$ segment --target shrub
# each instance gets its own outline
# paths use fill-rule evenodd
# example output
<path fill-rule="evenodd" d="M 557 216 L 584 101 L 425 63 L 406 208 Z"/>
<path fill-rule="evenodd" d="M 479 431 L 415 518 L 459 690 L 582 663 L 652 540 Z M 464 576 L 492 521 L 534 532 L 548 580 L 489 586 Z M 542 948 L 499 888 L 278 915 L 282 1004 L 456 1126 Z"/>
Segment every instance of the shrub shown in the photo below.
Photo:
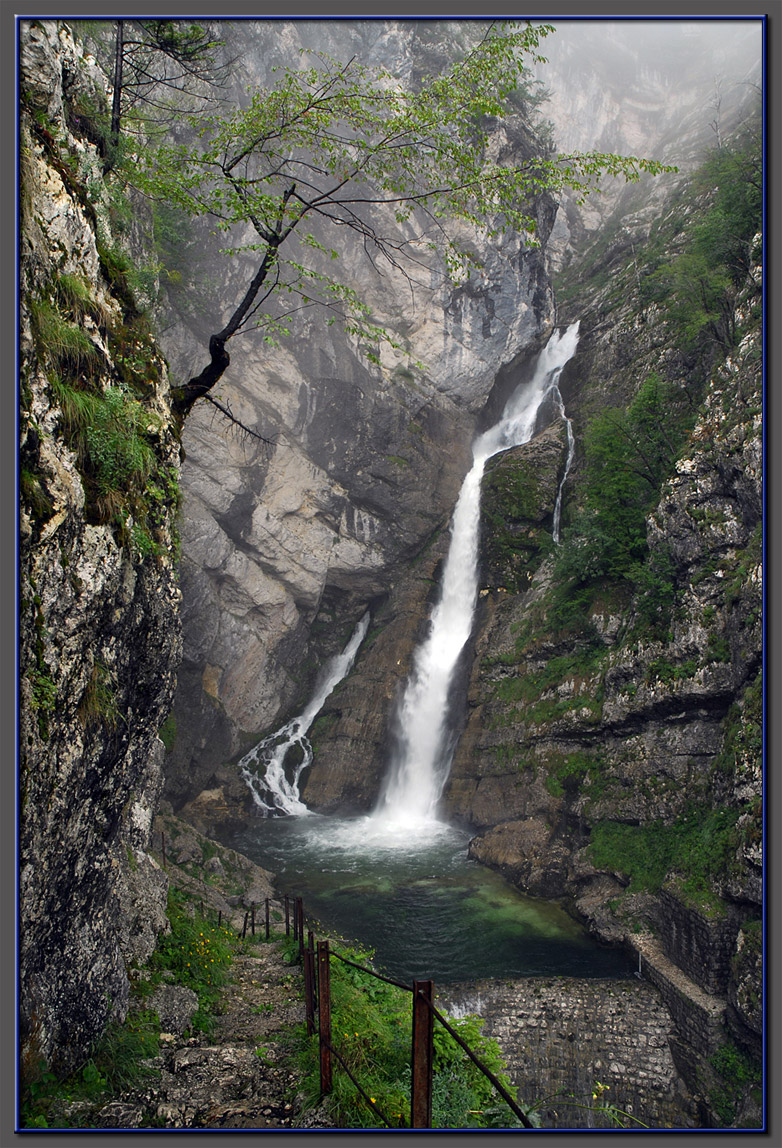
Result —
<path fill-rule="evenodd" d="M 173 972 L 175 982 L 196 991 L 200 1005 L 193 1019 L 193 1029 L 210 1033 L 221 987 L 226 982 L 236 939 L 235 934 L 225 925 L 219 927 L 194 911 L 184 894 L 170 887 L 167 913 L 171 929 L 159 937 L 157 948 L 150 961 L 152 970 Z"/>
<path fill-rule="evenodd" d="M 740 811 L 736 809 L 707 809 L 691 806 L 671 825 L 656 820 L 639 826 L 606 821 L 593 826 L 590 845 L 591 858 L 596 867 L 625 873 L 630 879 L 629 892 L 659 891 L 672 871 L 680 877 L 676 888 L 697 906 L 707 908 L 715 903 L 715 884 L 728 875 L 738 844 L 737 823 Z"/>

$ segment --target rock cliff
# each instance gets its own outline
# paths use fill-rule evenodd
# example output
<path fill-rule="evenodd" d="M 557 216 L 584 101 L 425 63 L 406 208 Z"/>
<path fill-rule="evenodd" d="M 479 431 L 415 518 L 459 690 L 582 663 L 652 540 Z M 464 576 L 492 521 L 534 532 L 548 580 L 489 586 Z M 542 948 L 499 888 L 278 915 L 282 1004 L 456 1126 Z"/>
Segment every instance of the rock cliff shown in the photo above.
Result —
<path fill-rule="evenodd" d="M 759 267 L 753 266 L 734 297 L 732 328 L 739 332 L 729 353 L 698 364 L 661 336 L 662 311 L 640 315 L 630 304 L 633 262 L 614 253 L 614 276 L 626 275 L 625 287 L 594 289 L 582 318 L 585 346 L 560 384 L 577 428 L 649 377 L 685 381 L 704 368 L 709 379 L 683 447 L 644 524 L 651 582 L 639 571 L 636 584 L 593 578 L 589 595 L 577 598 L 583 583 L 570 582 L 570 605 L 563 615 L 557 579 L 567 569 L 554 553 L 529 552 L 526 536 L 537 528 L 539 515 L 524 512 L 528 475 L 523 458 L 500 458 L 507 482 L 487 484 L 484 516 L 512 521 L 503 502 L 517 481 L 515 531 L 486 531 L 483 563 L 485 593 L 468 693 L 468 715 L 445 795 L 448 813 L 480 830 L 470 845 L 471 857 L 500 869 L 521 888 L 537 896 L 565 898 L 599 937 L 638 950 L 678 1024 L 677 1065 L 701 1103 L 704 1122 L 757 1118 L 747 1093 L 714 1110 L 722 1085 L 709 1068 L 726 1040 L 750 1058 L 760 1050 L 759 1003 L 763 996 L 758 941 L 762 908 L 762 396 Z M 592 543 L 577 523 L 588 511 L 582 445 L 565 516 L 582 548 Z M 612 333 L 609 342 L 595 334 L 605 323 Z M 671 407 L 666 415 L 671 433 L 676 419 Z"/>
<path fill-rule="evenodd" d="M 167 763 L 167 793 L 178 806 L 212 783 L 213 769 L 286 718 L 305 701 L 318 666 L 339 648 L 367 605 L 383 599 L 448 518 L 468 461 L 473 430 L 500 373 L 552 322 L 553 305 L 543 249 L 525 248 L 517 236 L 489 244 L 466 231 L 461 237 L 485 263 L 480 273 L 461 285 L 448 285 L 442 266 L 421 249 L 414 286 L 392 268 L 375 269 L 358 245 L 339 251 L 339 274 L 359 292 L 399 346 L 381 351 L 378 365 L 366 358 L 365 348 L 313 312 L 291 318 L 292 335 L 275 348 L 248 336 L 236 349 L 221 391 L 237 416 L 276 444 L 264 449 L 220 425 L 209 407 L 195 409 L 185 428 L 182 586 L 184 654 L 176 705 L 177 741 Z M 420 70 L 438 66 L 452 28 L 408 22 L 304 23 L 248 26 L 241 80 L 262 85 L 276 62 L 288 65 L 302 46 L 392 67 L 395 75 L 412 84 Z M 163 339 L 171 364 L 183 378 L 196 362 L 194 347 L 203 344 L 204 322 L 182 313 Z M 491 146 L 521 157 L 535 144 L 527 118 L 520 112 L 496 133 Z M 237 268 L 216 256 L 209 270 L 219 289 L 203 304 L 219 315 L 239 282 Z M 538 212 L 543 243 L 553 222 L 555 206 L 542 197 Z M 390 213 L 379 222 L 392 235 L 402 234 Z"/>
<path fill-rule="evenodd" d="M 351 675 L 332 693 L 312 731 L 316 763 L 304 779 L 304 800 L 322 812 L 367 810 L 378 795 L 393 729 L 394 702 L 424 628 L 447 545 L 447 524 L 476 429 L 489 425 L 511 390 L 526 377 L 554 320 L 581 319 L 583 341 L 559 384 L 576 433 L 577 455 L 565 489 L 563 548 L 550 537 L 567 451 L 566 425 L 558 416 L 528 443 L 492 459 L 484 478 L 481 594 L 472 644 L 465 650 L 452 705 L 458 744 L 444 798 L 446 813 L 475 832 L 470 853 L 534 895 L 564 899 L 600 939 L 634 949 L 674 1020 L 671 1054 L 707 1122 L 755 1118 L 749 1089 L 724 1102 L 727 1047 L 745 1069 L 762 1044 L 762 404 L 759 246 L 750 242 L 743 281 L 731 278 L 719 316 L 695 317 L 665 301 L 684 296 L 696 262 L 665 270 L 701 222 L 708 195 L 683 178 L 647 200 L 612 195 L 599 216 L 560 210 L 551 250 L 554 205 L 540 202 L 541 248 L 484 246 L 485 273 L 472 283 L 448 288 L 433 262 L 412 294 L 396 276 L 377 276 L 348 251 L 342 268 L 401 346 L 374 363 L 349 336 L 300 316 L 280 347 L 247 344 L 235 353 L 222 395 L 239 418 L 271 441 L 262 448 L 196 408 L 185 430 L 182 601 L 184 655 L 165 770 L 167 797 L 205 831 L 250 798 L 224 763 L 302 704 L 325 657 L 339 650 L 367 605 L 374 618 Z M 63 1073 L 80 1062 L 108 1019 L 124 1015 L 128 964 L 148 957 L 162 921 L 166 880 L 149 852 L 150 827 L 162 784 L 160 727 L 170 707 L 181 648 L 175 566 L 180 439 L 169 409 L 167 367 L 139 305 L 139 279 L 117 232 L 128 212 L 104 175 L 106 81 L 59 23 L 30 21 L 22 37 L 21 448 L 20 636 L 21 642 L 21 1017 L 25 1073 L 31 1080 L 42 1061 Z M 675 397 L 683 441 L 665 444 L 667 470 L 639 454 L 656 490 L 628 544 L 633 563 L 587 572 L 590 547 L 602 562 L 587 441 L 606 411 L 646 419 L 657 392 Z M 345 24 L 348 47 L 393 66 L 410 81 L 442 52 L 449 25 Z M 162 344 L 181 378 L 196 364 L 208 314 L 241 278 L 231 267 L 189 310 L 170 311 Z M 278 24 L 272 41 L 261 28 L 239 78 L 253 83 L 307 40 L 306 24 Z M 647 69 L 624 131 L 644 135 L 666 84 Z M 536 145 L 522 113 L 493 142 L 517 156 Z M 605 146 L 623 148 L 615 106 L 602 104 Z M 561 266 L 558 315 L 547 270 Z M 691 146 L 700 149 L 704 125 L 693 123 Z M 207 265 L 217 252 L 201 237 Z"/>
<path fill-rule="evenodd" d="M 744 236 L 738 274 L 721 284 L 723 302 L 692 317 L 699 248 L 715 235 L 703 178 L 684 173 L 639 212 L 636 192 L 592 220 L 570 229 L 568 243 L 578 252 L 558 283 L 559 319 L 581 319 L 582 342 L 559 383 L 576 432 L 577 457 L 566 488 L 564 523 L 587 548 L 596 541 L 576 527 L 589 512 L 584 444 L 596 420 L 645 402 L 652 391 L 681 397 L 656 415 L 670 460 L 634 545 L 648 555 L 636 578 L 593 578 L 587 595 L 576 578 L 565 610 L 567 570 L 551 541 L 551 516 L 564 461 L 564 426 L 555 424 L 528 444 L 495 458 L 484 480 L 482 555 L 483 582 L 473 652 L 465 661 L 454 726 L 461 733 L 443 803 L 448 816 L 477 831 L 469 852 L 535 896 L 565 898 L 598 937 L 635 949 L 675 1020 L 674 1058 L 707 1123 L 756 1122 L 757 1054 L 761 1048 L 762 776 L 762 347 L 759 241 L 750 231 Z M 354 672 L 323 709 L 316 762 L 305 784 L 306 799 L 326 810 L 369 807 L 381 781 L 375 762 L 390 734 L 377 712 L 392 710 L 397 684 L 409 667 L 409 642 L 421 634 L 418 610 L 431 593 L 443 547 L 435 548 L 395 589 Z M 681 143 L 690 170 L 703 158 L 707 126 L 693 117 Z M 752 121 L 752 109 L 731 109 L 741 137 Z M 710 247 L 709 274 L 719 279 L 718 249 Z M 741 1066 L 732 1092 L 727 1063 Z M 687 431 L 674 450 L 678 419 Z M 617 415 L 615 438 L 628 432 Z M 753 182 L 749 168 L 732 178 Z"/>
<path fill-rule="evenodd" d="M 123 1018 L 128 996 L 127 967 L 149 956 L 164 921 L 166 880 L 147 853 L 151 822 L 162 782 L 163 747 L 157 732 L 170 707 L 180 646 L 175 548 L 179 442 L 169 409 L 166 366 L 132 293 L 130 261 L 112 225 L 121 205 L 103 181 L 106 80 L 59 22 L 24 21 L 21 28 L 20 460 L 21 516 L 19 595 L 20 661 L 20 1027 L 23 1077 L 29 1084 L 44 1064 L 61 1075 L 81 1063 L 110 1018 Z"/>

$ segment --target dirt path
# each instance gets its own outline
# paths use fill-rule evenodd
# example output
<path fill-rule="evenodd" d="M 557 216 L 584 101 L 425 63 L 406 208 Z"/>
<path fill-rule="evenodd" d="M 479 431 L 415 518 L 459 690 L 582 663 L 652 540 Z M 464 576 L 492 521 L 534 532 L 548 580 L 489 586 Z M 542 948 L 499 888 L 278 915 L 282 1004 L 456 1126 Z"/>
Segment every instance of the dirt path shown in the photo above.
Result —
<path fill-rule="evenodd" d="M 283 940 L 266 942 L 260 926 L 258 940 L 247 940 L 234 957 L 209 1036 L 191 1033 L 190 1021 L 197 1003 L 194 993 L 167 978 L 146 1005 L 158 1013 L 162 1029 L 156 1055 L 146 1061 L 155 1072 L 143 1086 L 130 1089 L 101 1106 L 92 1101 L 62 1102 L 51 1112 L 50 1127 L 227 1129 L 322 1128 L 332 1127 L 320 1109 L 303 1112 L 300 1074 L 290 1048 L 290 1029 L 305 1019 L 301 965 L 285 963 Z M 239 935 L 248 909 L 271 897 L 274 929 L 284 928 L 284 911 L 271 886 L 271 876 L 241 855 L 201 836 L 193 827 L 169 815 L 156 823 L 155 841 L 167 849 L 156 854 L 172 884 L 184 892 L 214 920 L 219 912 Z"/>
<path fill-rule="evenodd" d="M 259 943 L 257 953 L 238 955 L 233 962 L 231 978 L 223 990 L 223 1007 L 210 1038 L 162 1034 L 159 1054 L 152 1063 L 160 1075 L 144 1088 L 124 1094 L 98 1111 L 94 1126 L 109 1128 L 288 1128 L 296 1125 L 301 1103 L 298 1072 L 292 1062 L 286 1036 L 292 1025 L 304 1020 L 301 968 L 284 964 L 281 943 Z M 329 1127 L 310 1114 L 306 1126 Z"/>

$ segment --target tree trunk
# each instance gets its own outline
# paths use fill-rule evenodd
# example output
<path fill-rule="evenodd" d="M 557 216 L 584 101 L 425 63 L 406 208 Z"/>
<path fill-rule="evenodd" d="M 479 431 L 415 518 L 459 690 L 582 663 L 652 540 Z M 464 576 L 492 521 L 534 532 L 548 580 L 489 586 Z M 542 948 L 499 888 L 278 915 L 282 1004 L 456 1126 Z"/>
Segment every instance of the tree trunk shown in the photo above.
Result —
<path fill-rule="evenodd" d="M 209 342 L 210 362 L 200 374 L 190 379 L 180 387 L 172 388 L 173 408 L 183 418 L 197 400 L 205 395 L 214 387 L 229 365 L 230 357 L 225 348 L 225 339 L 219 335 L 212 335 Z"/>
<path fill-rule="evenodd" d="M 113 85 L 112 111 L 110 135 L 112 147 L 116 149 L 119 142 L 119 138 L 121 119 L 121 103 L 123 79 L 124 44 L 124 20 L 120 19 L 116 22 L 115 58 Z"/>

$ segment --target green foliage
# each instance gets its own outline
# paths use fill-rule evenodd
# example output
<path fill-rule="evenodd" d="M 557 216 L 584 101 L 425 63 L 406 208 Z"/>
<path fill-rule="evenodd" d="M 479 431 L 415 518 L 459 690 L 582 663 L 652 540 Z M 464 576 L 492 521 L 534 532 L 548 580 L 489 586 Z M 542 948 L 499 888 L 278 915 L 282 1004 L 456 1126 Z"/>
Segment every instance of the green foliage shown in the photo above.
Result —
<path fill-rule="evenodd" d="M 568 754 L 558 754 L 546 762 L 546 788 L 554 797 L 572 796 L 579 792 L 587 778 L 599 776 L 604 763 L 604 756 L 600 750 L 594 752 L 578 750 Z"/>
<path fill-rule="evenodd" d="M 150 961 L 152 970 L 172 972 L 175 982 L 196 991 L 199 1001 L 199 1008 L 193 1019 L 192 1025 L 195 1030 L 209 1033 L 213 1023 L 213 1015 L 218 1003 L 221 986 L 226 982 L 236 939 L 235 934 L 226 926 L 219 927 L 196 913 L 184 894 L 170 887 L 167 913 L 171 929 L 159 937 L 157 948 Z"/>
<path fill-rule="evenodd" d="M 584 505 L 577 522 L 564 530 L 555 565 L 555 590 L 551 616 L 555 624 L 571 627 L 581 619 L 598 590 L 604 583 L 625 583 L 639 592 L 639 620 L 654 633 L 666 629 L 674 592 L 670 554 L 662 548 L 650 556 L 646 539 L 646 515 L 658 500 L 662 483 L 671 471 L 695 416 L 688 394 L 653 373 L 647 376 L 627 410 L 610 409 L 597 416 L 588 426 L 584 443 L 585 461 L 583 487 Z"/>
<path fill-rule="evenodd" d="M 98 348 L 83 329 L 63 317 L 57 306 L 50 298 L 41 297 L 31 300 L 29 305 L 32 327 L 37 346 L 47 362 L 56 369 L 68 374 L 95 374 L 102 363 L 102 356 Z"/>
<path fill-rule="evenodd" d="M 495 238 L 511 227 L 533 241 L 535 231 L 534 204 L 541 193 L 569 188 L 582 200 L 606 172 L 633 182 L 644 172 L 670 171 L 656 162 L 596 153 L 567 155 L 541 154 L 512 165 L 489 160 L 485 147 L 490 118 L 504 115 L 528 64 L 539 60 L 538 45 L 553 29 L 547 25 L 492 24 L 445 72 L 425 79 L 416 91 L 406 91 L 382 68 L 370 69 L 354 58 L 344 63 L 315 52 L 313 65 L 281 71 L 274 89 L 251 91 L 248 105 L 223 115 L 200 115 L 194 123 L 196 144 L 170 143 L 160 147 L 134 176 L 149 196 L 193 217 L 211 217 L 227 237 L 226 254 L 250 253 L 258 269 L 220 335 L 222 343 L 251 326 L 260 327 L 269 341 L 288 332 L 291 309 L 321 304 L 359 341 L 370 361 L 379 362 L 379 344 L 392 341 L 354 289 L 332 269 L 348 233 L 393 265 L 408 252 L 386 242 L 368 220 L 367 205 L 388 205 L 402 226 L 418 214 L 420 224 L 435 222 L 438 239 L 429 245 L 441 251 L 449 275 L 460 281 L 476 263 L 471 244 L 460 245 L 446 230 L 447 220 L 461 220 Z M 313 217 L 334 233 L 317 240 L 306 227 Z"/>
<path fill-rule="evenodd" d="M 118 708 L 112 674 L 109 668 L 100 661 L 96 661 L 78 708 L 79 717 L 85 728 L 101 724 L 107 731 L 116 729 L 118 720 L 125 720 Z"/>
<path fill-rule="evenodd" d="M 661 259 L 659 246 L 652 242 L 641 256 L 641 297 L 643 304 L 654 303 L 662 308 L 676 344 L 689 352 L 712 341 L 727 349 L 735 345 L 738 337 L 734 327 L 734 290 L 745 283 L 751 270 L 754 237 L 762 228 L 762 158 L 758 129 L 751 123 L 736 142 L 711 153 L 696 175 L 692 192 L 696 199 L 694 219 L 691 202 L 678 225 L 686 229 L 687 241 L 680 253 L 672 260 Z"/>
<path fill-rule="evenodd" d="M 156 418 L 119 387 L 111 387 L 106 390 L 103 401 L 94 405 L 91 422 L 85 427 L 86 446 L 98 496 L 105 495 L 120 489 L 142 488 L 156 467 L 156 457 L 148 442 L 148 429 Z"/>
<path fill-rule="evenodd" d="M 689 659 L 677 665 L 670 662 L 664 657 L 660 657 L 650 662 L 647 669 L 646 680 L 651 683 L 658 681 L 668 684 L 672 682 L 693 677 L 698 669 L 698 662 L 694 659 Z"/>
<path fill-rule="evenodd" d="M 713 662 L 730 662 L 731 658 L 731 650 L 729 641 L 724 637 L 719 636 L 714 633 L 710 633 L 708 639 L 707 656 L 707 660 Z"/>
<path fill-rule="evenodd" d="M 337 1061 L 334 1066 L 334 1089 L 327 1102 L 336 1127 L 387 1127 L 379 1112 L 383 1113 L 392 1126 L 409 1127 L 410 1107 L 411 995 L 335 958 L 331 960 L 332 1041 L 371 1100 L 367 1105 Z M 513 1114 L 498 1097 L 489 1081 L 471 1062 L 449 1034 L 435 1021 L 434 1037 L 435 1051 L 433 1081 L 433 1126 L 441 1128 L 498 1127 L 516 1126 Z M 504 1065 L 496 1043 L 480 1034 L 481 1021 L 475 1016 L 449 1022 L 513 1096 L 514 1092 L 503 1074 Z M 310 1102 L 319 1100 L 319 1070 L 317 1037 L 308 1039 L 299 1034 L 299 1062 L 305 1074 L 303 1088 Z M 366 966 L 371 955 L 355 949 L 340 950 L 344 957 Z"/>
<path fill-rule="evenodd" d="M 746 688 L 740 702 L 732 705 L 723 723 L 723 743 L 719 753 L 715 759 L 715 769 L 721 772 L 730 774 L 741 773 L 744 763 L 759 770 L 763 751 L 763 675 L 761 670 L 756 677 Z"/>
<path fill-rule="evenodd" d="M 54 279 L 54 290 L 59 310 L 70 320 L 77 323 L 81 322 L 88 315 L 104 327 L 110 319 L 110 315 L 94 297 L 91 287 L 83 277 L 73 274 L 59 272 Z"/>
<path fill-rule="evenodd" d="M 707 908 L 714 904 L 714 882 L 725 878 L 730 870 L 739 840 L 736 825 L 740 811 L 735 809 L 709 809 L 692 805 L 672 825 L 657 821 L 636 825 L 605 821 L 593 826 L 590 845 L 591 858 L 596 867 L 625 873 L 630 879 L 630 892 L 658 892 L 671 872 L 677 874 L 677 888 L 697 906 Z"/>
<path fill-rule="evenodd" d="M 157 1054 L 160 1028 L 156 1015 L 148 1010 L 131 1010 L 124 1023 L 111 1022 L 92 1050 L 91 1056 L 79 1070 L 62 1080 L 42 1065 L 38 1079 L 30 1084 L 21 1097 L 21 1124 L 23 1128 L 75 1127 L 92 1127 L 92 1111 L 127 1089 L 143 1086 L 159 1074 L 149 1061 Z M 75 1103 L 80 1106 L 67 1120 L 62 1115 L 63 1105 Z"/>
<path fill-rule="evenodd" d="M 738 1115 L 740 1106 L 748 1091 L 756 1089 L 759 1093 L 763 1083 L 763 1072 L 761 1063 L 741 1049 L 733 1042 L 729 1040 L 710 1057 L 710 1063 L 720 1081 L 709 1090 L 709 1099 L 723 1126 L 732 1127 Z"/>
<path fill-rule="evenodd" d="M 52 713 L 56 707 L 57 699 L 57 688 L 49 673 L 36 668 L 29 671 L 29 676 L 32 686 L 32 708 L 38 713 L 39 731 L 44 738 L 48 732 L 48 715 Z"/>
<path fill-rule="evenodd" d="M 175 743 L 177 734 L 177 726 L 176 717 L 172 711 L 163 723 L 158 732 L 158 736 L 163 743 L 167 752 L 171 752 Z"/>
<path fill-rule="evenodd" d="M 598 672 L 607 654 L 606 649 L 599 644 L 587 643 L 576 645 L 569 653 L 548 658 L 540 670 L 501 678 L 495 687 L 496 696 L 506 702 L 517 701 L 534 702 L 545 692 L 570 678 L 582 680 Z"/>
<path fill-rule="evenodd" d="M 164 521 L 166 507 L 178 507 L 179 495 L 175 470 L 160 466 L 149 437 L 158 429 L 159 417 L 151 412 L 123 386 L 110 387 L 104 392 L 89 390 L 52 376 L 50 380 L 53 394 L 61 407 L 66 441 L 76 454 L 85 489 L 88 514 L 97 522 L 109 522 L 115 519 L 122 525 L 129 513 L 136 519 L 128 535 L 141 555 L 161 552 L 151 536 L 151 527 Z"/>

